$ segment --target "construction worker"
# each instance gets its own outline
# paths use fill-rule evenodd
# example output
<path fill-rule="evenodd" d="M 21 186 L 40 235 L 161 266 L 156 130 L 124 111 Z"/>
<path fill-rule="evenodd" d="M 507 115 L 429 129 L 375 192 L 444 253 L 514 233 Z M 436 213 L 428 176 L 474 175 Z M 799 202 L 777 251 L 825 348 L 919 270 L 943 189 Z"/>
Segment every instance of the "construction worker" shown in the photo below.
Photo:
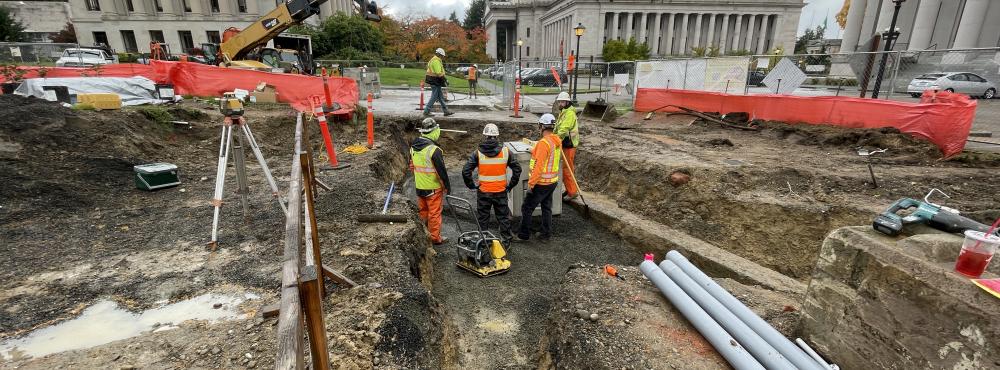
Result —
<path fill-rule="evenodd" d="M 445 52 L 443 48 L 437 48 L 433 57 L 428 61 L 426 70 L 425 83 L 431 86 L 432 92 L 429 102 L 425 106 L 423 115 L 428 117 L 431 116 L 431 109 L 436 100 L 440 104 L 445 117 L 453 114 L 446 106 L 442 89 L 447 83 L 445 71 L 443 65 L 442 57 L 445 57 Z"/>
<path fill-rule="evenodd" d="M 442 211 L 443 197 L 450 192 L 450 185 L 443 157 L 443 151 L 435 144 L 441 133 L 440 127 L 433 118 L 425 118 L 419 129 L 421 136 L 414 140 L 410 148 L 411 160 L 410 167 L 413 172 L 419 208 L 419 217 L 426 222 L 432 243 L 436 245 L 445 243 L 448 239 L 441 237 Z"/>
<path fill-rule="evenodd" d="M 516 241 L 525 241 L 529 240 L 531 229 L 531 218 L 534 210 L 540 203 L 542 220 L 541 229 L 539 236 L 540 240 L 547 241 L 551 237 L 552 199 L 559 180 L 558 176 L 561 157 L 561 139 L 553 133 L 555 126 L 555 118 L 552 114 L 546 113 L 540 117 L 539 121 L 542 137 L 535 145 L 533 149 L 529 167 L 530 174 L 528 182 L 528 191 L 525 195 L 521 210 L 521 224 L 515 237 Z"/>
<path fill-rule="evenodd" d="M 562 152 L 567 168 L 564 169 L 563 176 L 565 191 L 562 196 L 572 199 L 577 197 L 579 191 L 575 176 L 576 167 L 574 162 L 576 149 L 579 145 L 579 135 L 578 122 L 575 109 L 572 105 L 570 97 L 567 92 L 560 92 L 556 99 L 560 112 L 555 125 L 554 134 L 562 140 Z"/>
<path fill-rule="evenodd" d="M 478 65 L 474 64 L 468 69 L 468 82 L 470 90 L 469 95 L 474 98 L 478 99 L 477 91 L 478 73 Z"/>
<path fill-rule="evenodd" d="M 497 125 L 491 123 L 486 125 L 483 131 L 484 139 L 480 144 L 478 150 L 473 151 L 462 170 L 463 179 L 468 189 L 477 189 L 477 207 L 479 224 L 488 229 L 491 209 L 496 216 L 499 226 L 501 239 L 505 241 L 513 237 L 511 229 L 510 212 L 507 201 L 507 194 L 518 182 L 522 170 L 517 160 L 510 154 L 508 149 L 499 141 L 499 130 Z M 478 186 L 473 179 L 473 169 L 478 170 Z M 508 182 L 506 176 L 507 168 L 511 168 L 511 177 L 512 181 Z"/>

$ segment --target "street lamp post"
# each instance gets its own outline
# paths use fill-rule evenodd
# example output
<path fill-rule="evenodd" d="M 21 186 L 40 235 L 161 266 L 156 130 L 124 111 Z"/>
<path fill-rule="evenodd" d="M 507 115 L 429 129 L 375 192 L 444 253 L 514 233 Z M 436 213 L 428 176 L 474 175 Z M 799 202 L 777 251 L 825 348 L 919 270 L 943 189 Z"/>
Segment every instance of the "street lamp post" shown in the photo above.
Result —
<path fill-rule="evenodd" d="M 581 24 L 583 23 L 579 23 L 574 29 L 577 41 L 576 50 L 576 62 L 573 68 L 573 73 L 574 81 L 572 85 L 573 90 L 572 103 L 573 105 L 577 105 L 577 94 L 579 82 L 578 77 L 578 71 L 580 67 L 581 62 L 580 58 L 580 40 L 585 31 L 585 27 Z"/>
<path fill-rule="evenodd" d="M 907 0 L 892 0 L 895 5 L 892 20 L 890 26 L 883 34 L 883 39 L 885 40 L 885 44 L 872 94 L 872 99 L 878 99 L 885 68 L 887 61 L 889 51 L 891 51 L 895 40 L 899 35 L 899 31 L 896 27 L 898 14 L 902 3 Z M 899 63 L 898 57 L 896 63 Z"/>
<path fill-rule="evenodd" d="M 523 40 L 519 39 L 515 42 L 518 47 L 518 56 L 517 54 L 518 66 L 516 80 L 520 80 L 521 78 L 521 52 L 523 44 Z"/>

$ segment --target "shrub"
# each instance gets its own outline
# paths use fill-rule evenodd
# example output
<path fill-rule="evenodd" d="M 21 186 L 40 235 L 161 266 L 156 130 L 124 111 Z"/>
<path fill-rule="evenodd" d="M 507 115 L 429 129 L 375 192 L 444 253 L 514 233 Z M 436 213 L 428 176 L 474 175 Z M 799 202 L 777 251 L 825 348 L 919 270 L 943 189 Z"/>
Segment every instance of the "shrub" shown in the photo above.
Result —
<path fill-rule="evenodd" d="M 158 123 L 166 123 L 175 119 L 173 116 L 166 108 L 156 105 L 145 105 L 137 108 L 136 111 L 140 113 L 148 119 Z"/>

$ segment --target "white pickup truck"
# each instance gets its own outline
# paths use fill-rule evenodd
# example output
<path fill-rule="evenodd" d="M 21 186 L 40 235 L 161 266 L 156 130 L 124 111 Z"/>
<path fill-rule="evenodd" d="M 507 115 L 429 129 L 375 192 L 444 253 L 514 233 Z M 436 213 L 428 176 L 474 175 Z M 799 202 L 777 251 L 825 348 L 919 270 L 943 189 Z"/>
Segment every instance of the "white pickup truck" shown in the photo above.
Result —
<path fill-rule="evenodd" d="M 56 62 L 56 67 L 91 67 L 97 65 L 113 64 L 117 62 L 117 55 L 109 55 L 105 50 L 94 48 L 70 48 L 65 50 L 60 58 Z"/>

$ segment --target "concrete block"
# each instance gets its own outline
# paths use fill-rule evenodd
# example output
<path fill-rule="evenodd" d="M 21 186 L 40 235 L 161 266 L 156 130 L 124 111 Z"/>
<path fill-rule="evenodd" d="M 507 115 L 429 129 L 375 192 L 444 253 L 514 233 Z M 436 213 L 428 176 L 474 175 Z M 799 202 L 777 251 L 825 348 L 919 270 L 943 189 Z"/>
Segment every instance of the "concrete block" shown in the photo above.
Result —
<path fill-rule="evenodd" d="M 1000 364 L 1000 301 L 969 282 L 967 278 L 953 272 L 954 258 L 961 245 L 962 237 L 926 229 L 927 233 L 903 238 L 889 238 L 866 227 L 844 227 L 833 231 L 824 241 L 802 310 L 803 314 L 800 331 L 818 350 L 845 369 L 974 369 L 995 368 Z M 988 271 L 986 277 L 998 277 Z"/>

